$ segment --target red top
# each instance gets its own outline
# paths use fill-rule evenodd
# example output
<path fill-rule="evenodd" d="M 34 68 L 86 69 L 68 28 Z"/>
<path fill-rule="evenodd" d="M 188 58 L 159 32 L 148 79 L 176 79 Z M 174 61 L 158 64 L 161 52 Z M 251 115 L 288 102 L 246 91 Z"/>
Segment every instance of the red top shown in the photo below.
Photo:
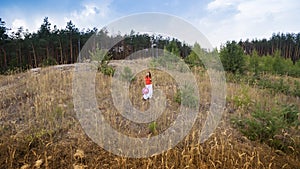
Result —
<path fill-rule="evenodd" d="M 146 85 L 152 84 L 151 83 L 151 78 L 148 76 L 146 76 L 145 79 Z"/>

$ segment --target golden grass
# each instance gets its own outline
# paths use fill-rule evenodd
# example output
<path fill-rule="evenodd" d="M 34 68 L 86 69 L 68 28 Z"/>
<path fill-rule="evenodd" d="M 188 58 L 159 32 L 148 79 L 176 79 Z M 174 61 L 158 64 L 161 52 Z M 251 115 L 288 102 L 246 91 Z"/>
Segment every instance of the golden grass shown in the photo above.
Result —
<path fill-rule="evenodd" d="M 199 128 L 202 124 L 208 110 L 210 102 L 210 86 L 208 75 L 200 68 L 193 70 L 199 86 L 200 104 L 199 117 L 191 131 L 177 146 L 161 154 L 146 158 L 137 159 L 116 156 L 100 147 L 86 136 L 79 123 L 73 110 L 72 89 L 72 71 L 63 71 L 44 67 L 39 74 L 25 73 L 0 77 L 2 87 L 0 99 L 0 168 L 111 168 L 241 168 L 300 168 L 299 157 L 291 155 L 278 153 L 266 145 L 250 141 L 239 133 L 236 129 L 232 128 L 229 121 L 232 114 L 249 113 L 253 107 L 253 103 L 260 102 L 265 103 L 266 108 L 272 108 L 278 102 L 299 104 L 299 99 L 281 94 L 273 95 L 264 90 L 238 84 L 227 84 L 227 96 L 228 104 L 223 118 L 217 129 L 207 141 L 203 143 L 197 142 L 200 132 Z M 98 73 L 96 79 L 96 92 L 99 109 L 104 110 L 108 122 L 119 131 L 135 137 L 145 137 L 154 135 L 149 129 L 148 124 L 137 125 L 125 119 L 116 120 L 120 115 L 113 106 L 109 88 L 111 78 Z M 153 70 L 154 90 L 160 89 L 166 93 L 168 105 L 163 115 L 157 120 L 158 134 L 164 131 L 175 118 L 179 105 L 173 99 L 177 89 L 173 78 L 157 70 Z M 142 78 L 145 73 L 141 72 L 130 86 L 130 98 L 134 106 L 141 110 L 146 110 L 149 105 L 141 100 L 141 89 L 143 82 Z M 241 100 L 240 106 L 235 105 L 233 99 Z M 5 88 L 8 84 L 13 84 Z"/>

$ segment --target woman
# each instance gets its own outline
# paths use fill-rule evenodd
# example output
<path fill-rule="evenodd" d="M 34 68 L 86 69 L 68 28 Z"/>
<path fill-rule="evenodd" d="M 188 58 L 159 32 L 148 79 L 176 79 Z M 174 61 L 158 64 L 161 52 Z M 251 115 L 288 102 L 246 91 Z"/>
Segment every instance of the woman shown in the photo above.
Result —
<path fill-rule="evenodd" d="M 146 100 L 151 98 L 153 93 L 152 82 L 151 78 L 151 74 L 149 71 L 146 75 L 145 79 L 145 83 L 147 90 L 148 88 L 148 93 L 143 94 L 143 99 Z"/>

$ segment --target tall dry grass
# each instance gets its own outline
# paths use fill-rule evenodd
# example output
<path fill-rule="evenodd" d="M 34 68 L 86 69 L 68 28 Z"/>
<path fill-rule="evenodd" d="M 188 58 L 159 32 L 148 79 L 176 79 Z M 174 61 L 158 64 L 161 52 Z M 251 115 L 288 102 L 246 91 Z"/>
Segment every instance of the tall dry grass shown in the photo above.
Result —
<path fill-rule="evenodd" d="M 281 154 L 264 144 L 250 141 L 231 126 L 230 121 L 231 115 L 243 114 L 248 113 L 256 102 L 265 102 L 266 107 L 276 106 L 276 102 L 294 103 L 299 105 L 299 101 L 295 98 L 279 94 L 274 96 L 263 90 L 238 84 L 227 84 L 227 98 L 228 104 L 221 122 L 216 130 L 206 142 L 200 144 L 198 140 L 203 120 L 209 112 L 210 100 L 210 84 L 208 76 L 203 69 L 196 67 L 193 71 L 198 83 L 200 99 L 199 115 L 194 126 L 188 135 L 175 147 L 161 154 L 139 159 L 122 157 L 111 154 L 99 146 L 86 136 L 79 123 L 73 110 L 72 95 L 72 70 L 60 70 L 49 68 L 43 68 L 39 74 L 27 73 L 0 77 L 2 87 L 0 101 L 0 168 L 120 168 L 300 168 L 299 157 L 287 154 Z M 151 70 L 153 74 L 154 91 L 159 89 L 166 93 L 167 106 L 163 114 L 157 121 L 157 133 L 153 133 L 149 128 L 149 124 L 138 125 L 120 117 L 112 102 L 109 89 L 111 77 L 105 76 L 98 72 L 96 78 L 96 92 L 99 109 L 103 111 L 108 122 L 119 131 L 134 137 L 147 137 L 161 133 L 175 120 L 179 105 L 174 99 L 177 89 L 173 78 L 157 70 Z M 141 91 L 144 73 L 142 71 L 130 85 L 130 100 L 136 108 L 143 111 L 149 108 L 149 104 L 141 99 Z M 235 102 L 239 102 L 238 107 Z M 5 88 L 9 84 L 13 84 Z"/>

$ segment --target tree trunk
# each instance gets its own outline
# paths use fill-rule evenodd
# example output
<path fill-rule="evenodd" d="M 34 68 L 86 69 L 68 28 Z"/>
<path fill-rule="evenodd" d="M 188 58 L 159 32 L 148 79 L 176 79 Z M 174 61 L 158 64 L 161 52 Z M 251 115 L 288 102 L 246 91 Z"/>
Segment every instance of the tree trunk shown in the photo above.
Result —
<path fill-rule="evenodd" d="M 63 58 L 63 50 L 61 41 L 59 38 L 60 52 L 60 63 L 63 64 L 64 63 Z"/>
<path fill-rule="evenodd" d="M 70 55 L 71 63 L 73 63 L 73 54 L 72 43 L 72 39 L 70 37 Z"/>
<path fill-rule="evenodd" d="M 299 59 L 299 49 L 297 45 L 295 48 L 295 61 L 297 62 Z"/>
<path fill-rule="evenodd" d="M 4 67 L 6 70 L 7 66 L 7 59 L 6 52 L 4 48 L 1 48 L 3 52 L 4 58 Z"/>
<path fill-rule="evenodd" d="M 20 43 L 18 47 L 19 47 L 18 53 L 19 51 L 19 59 L 20 65 L 18 66 L 22 66 L 23 59 L 22 56 L 21 46 Z"/>
<path fill-rule="evenodd" d="M 49 59 L 49 45 L 47 45 L 46 48 L 46 59 Z"/>
<path fill-rule="evenodd" d="M 37 67 L 37 60 L 34 46 L 32 42 L 31 41 L 32 51 L 33 49 L 34 62 L 34 67 Z"/>

